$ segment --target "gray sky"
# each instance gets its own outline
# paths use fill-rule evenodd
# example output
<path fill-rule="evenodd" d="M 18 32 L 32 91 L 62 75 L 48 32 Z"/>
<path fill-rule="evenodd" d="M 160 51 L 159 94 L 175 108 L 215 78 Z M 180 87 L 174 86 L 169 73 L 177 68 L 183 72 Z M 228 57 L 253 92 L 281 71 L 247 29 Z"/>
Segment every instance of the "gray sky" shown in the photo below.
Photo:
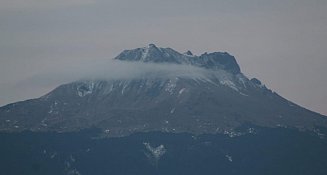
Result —
<path fill-rule="evenodd" d="M 189 50 L 196 54 L 202 54 L 203 52 L 226 51 L 235 56 L 244 74 L 250 78 L 256 77 L 264 82 L 268 87 L 290 100 L 303 106 L 326 115 L 327 111 L 327 53 L 327 0 L 321 0 L 151 0 L 5 0 L 0 0 L 0 105 L 25 99 L 39 97 L 67 80 L 60 72 L 77 69 L 89 64 L 100 63 L 117 55 L 123 50 L 145 46 L 149 43 L 154 43 L 161 47 L 170 47 L 182 52 Z"/>

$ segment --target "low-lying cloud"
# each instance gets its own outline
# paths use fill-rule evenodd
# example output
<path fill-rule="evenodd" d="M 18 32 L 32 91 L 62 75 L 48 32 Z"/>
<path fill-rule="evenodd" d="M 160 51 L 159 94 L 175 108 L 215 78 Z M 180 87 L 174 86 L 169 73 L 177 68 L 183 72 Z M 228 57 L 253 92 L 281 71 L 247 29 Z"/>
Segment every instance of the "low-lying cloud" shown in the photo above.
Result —
<path fill-rule="evenodd" d="M 115 80 L 138 79 L 143 78 L 157 78 L 155 79 L 164 78 L 180 77 L 185 78 L 200 78 L 205 76 L 212 71 L 208 70 L 202 68 L 189 65 L 170 64 L 160 63 L 151 63 L 137 62 L 114 60 L 108 60 L 108 61 L 101 63 L 82 64 L 76 65 L 69 65 L 55 69 L 49 70 L 45 73 L 40 74 L 33 76 L 29 78 L 25 81 L 19 84 L 31 84 L 32 81 L 33 86 L 39 86 L 44 87 L 58 85 L 71 82 L 83 80 L 102 80 L 106 81 Z"/>

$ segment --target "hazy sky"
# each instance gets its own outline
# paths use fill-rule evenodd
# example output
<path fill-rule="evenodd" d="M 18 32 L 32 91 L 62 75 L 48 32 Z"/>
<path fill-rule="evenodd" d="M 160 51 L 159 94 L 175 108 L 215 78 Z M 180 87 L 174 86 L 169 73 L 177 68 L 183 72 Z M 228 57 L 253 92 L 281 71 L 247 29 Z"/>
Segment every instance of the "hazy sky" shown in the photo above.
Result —
<path fill-rule="evenodd" d="M 92 63 L 100 63 L 118 55 L 122 50 L 146 46 L 149 42 L 161 47 L 170 47 L 182 52 L 189 50 L 198 55 L 205 52 L 226 51 L 235 56 L 244 74 L 250 78 L 257 77 L 270 88 L 288 99 L 303 106 L 327 115 L 327 0 L 321 0 L 41 0 L 0 0 L 0 106 L 11 102 L 39 97 L 67 80 L 61 72 L 78 69 Z"/>

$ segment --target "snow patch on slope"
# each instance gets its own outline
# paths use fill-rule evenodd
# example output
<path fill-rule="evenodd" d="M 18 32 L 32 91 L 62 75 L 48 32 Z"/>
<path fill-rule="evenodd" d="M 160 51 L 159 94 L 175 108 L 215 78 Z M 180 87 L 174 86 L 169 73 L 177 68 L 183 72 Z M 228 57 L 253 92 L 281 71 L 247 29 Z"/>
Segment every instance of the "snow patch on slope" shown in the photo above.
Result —
<path fill-rule="evenodd" d="M 171 96 L 173 94 L 175 89 L 177 85 L 177 82 L 178 78 L 174 79 L 170 79 L 166 86 L 165 91 L 167 91 Z"/>
<path fill-rule="evenodd" d="M 236 91 L 240 91 L 239 90 L 237 87 L 231 80 L 226 79 L 224 80 L 220 80 L 220 82 L 221 84 L 226 86 Z"/>
<path fill-rule="evenodd" d="M 85 96 L 93 93 L 94 86 L 95 86 L 94 82 L 87 82 L 83 83 L 84 84 L 78 86 L 77 89 L 78 96 L 82 97 L 86 97 Z"/>
<path fill-rule="evenodd" d="M 231 156 L 227 154 L 226 156 L 225 154 L 225 156 L 229 162 L 232 162 L 233 161 L 232 156 Z"/>
<path fill-rule="evenodd" d="M 157 165 L 157 164 L 159 160 L 166 152 L 167 151 L 165 147 L 163 146 L 165 145 L 161 145 L 157 147 L 153 147 L 149 144 L 151 143 L 144 142 L 146 143 L 142 143 L 144 144 L 147 151 L 146 153 L 145 151 L 145 155 L 149 158 L 150 161 L 156 165 Z"/>
<path fill-rule="evenodd" d="M 181 95 L 186 89 L 187 88 L 183 88 L 179 91 L 179 95 Z"/>

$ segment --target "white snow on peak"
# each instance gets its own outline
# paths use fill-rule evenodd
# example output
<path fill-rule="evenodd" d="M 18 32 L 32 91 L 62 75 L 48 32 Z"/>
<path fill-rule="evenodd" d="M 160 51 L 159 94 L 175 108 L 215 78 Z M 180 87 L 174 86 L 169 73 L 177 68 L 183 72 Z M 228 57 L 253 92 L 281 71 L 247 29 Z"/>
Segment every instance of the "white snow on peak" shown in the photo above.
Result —
<path fill-rule="evenodd" d="M 233 81 L 225 79 L 226 80 L 220 80 L 220 83 L 223 85 L 227 86 L 236 91 L 240 91 L 239 90 L 235 84 L 234 85 Z"/>
<path fill-rule="evenodd" d="M 94 80 L 88 81 L 78 82 L 77 86 L 75 86 L 76 90 L 76 94 L 80 97 L 84 97 L 88 95 L 96 92 L 97 95 L 107 95 L 113 92 L 119 93 L 123 95 L 126 95 L 128 91 L 132 90 L 135 82 L 139 82 L 138 88 L 139 86 L 138 93 L 143 91 L 154 87 L 155 86 L 159 88 L 164 90 L 167 94 L 171 95 L 175 95 L 179 97 L 187 92 L 192 89 L 186 89 L 188 84 L 184 85 L 182 80 L 187 79 L 193 80 L 198 85 L 203 85 L 203 83 L 211 84 L 210 86 L 206 86 L 210 89 L 220 88 L 223 86 L 230 88 L 238 93 L 243 96 L 248 96 L 246 89 L 256 86 L 252 86 L 250 80 L 242 74 L 238 74 L 236 75 L 224 70 L 207 70 L 200 68 L 194 68 L 196 69 L 181 66 L 181 71 L 176 73 L 172 71 L 162 75 L 158 73 L 159 77 L 157 77 L 157 74 L 153 75 L 146 74 L 139 77 L 135 77 L 123 79 Z M 144 55 L 148 49 L 144 48 L 145 50 Z M 51 109 L 48 113 L 52 113 Z"/>
<path fill-rule="evenodd" d="M 84 82 L 83 85 L 78 86 L 77 88 L 77 92 L 80 97 L 84 97 L 89 94 L 92 94 L 93 92 L 94 86 L 95 86 L 94 82 Z"/>
<path fill-rule="evenodd" d="M 242 74 L 237 74 L 236 76 L 238 80 L 243 86 L 245 88 L 247 88 L 246 83 L 248 80 L 249 82 L 248 78 L 247 78 Z"/>

